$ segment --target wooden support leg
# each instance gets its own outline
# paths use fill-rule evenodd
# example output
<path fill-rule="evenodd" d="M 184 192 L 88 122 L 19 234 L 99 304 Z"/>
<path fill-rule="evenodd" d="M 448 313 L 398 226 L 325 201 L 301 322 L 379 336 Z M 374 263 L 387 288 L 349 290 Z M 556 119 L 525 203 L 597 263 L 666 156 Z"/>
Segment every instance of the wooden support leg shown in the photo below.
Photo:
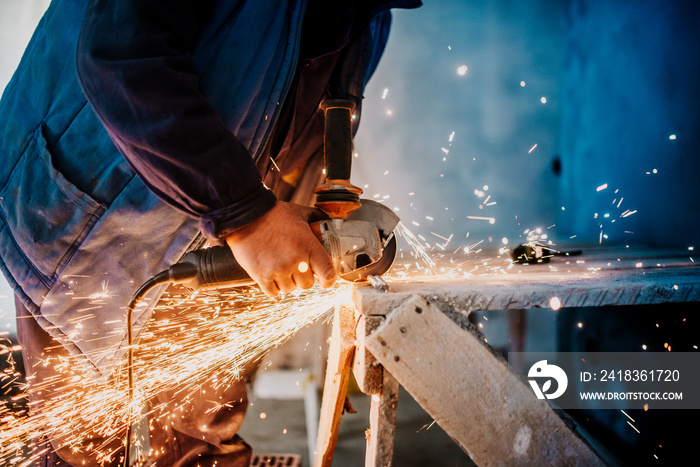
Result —
<path fill-rule="evenodd" d="M 370 416 L 370 427 L 367 434 L 367 446 L 365 467 L 391 467 L 392 463 L 396 423 L 396 416 L 399 388 L 399 382 L 384 369 L 383 374 L 381 393 L 371 395 Z"/>
<path fill-rule="evenodd" d="M 353 371 L 359 387 L 363 392 L 371 397 L 370 414 L 370 426 L 366 433 L 367 440 L 366 467 L 388 467 L 392 465 L 393 451 L 395 432 L 396 412 L 398 400 L 399 382 L 379 364 L 371 353 L 366 349 L 364 344 L 366 337 L 379 327 L 384 320 L 384 316 L 369 316 L 356 314 L 357 323 L 356 330 L 356 347 Z"/>
<path fill-rule="evenodd" d="M 335 310 L 331 340 L 324 387 L 314 462 L 314 467 L 330 467 L 337 440 L 339 426 L 345 402 L 349 375 L 352 365 L 355 347 L 354 318 L 354 313 L 352 309 L 342 305 L 338 305 Z"/>
<path fill-rule="evenodd" d="M 604 465 L 594 452 L 585 444 L 545 402 L 537 399 L 531 390 L 483 341 L 481 336 L 458 325 L 444 314 L 440 307 L 417 294 L 394 310 L 378 328 L 365 339 L 365 345 L 381 365 L 391 372 L 414 398 L 478 465 L 557 465 L 600 466 Z"/>
<path fill-rule="evenodd" d="M 511 365 L 518 373 L 523 374 L 525 373 L 523 356 L 519 353 L 524 352 L 525 346 L 526 322 L 526 311 L 522 309 L 507 310 L 508 316 L 508 330 L 510 345 L 509 352 L 517 353 L 509 360 Z"/>

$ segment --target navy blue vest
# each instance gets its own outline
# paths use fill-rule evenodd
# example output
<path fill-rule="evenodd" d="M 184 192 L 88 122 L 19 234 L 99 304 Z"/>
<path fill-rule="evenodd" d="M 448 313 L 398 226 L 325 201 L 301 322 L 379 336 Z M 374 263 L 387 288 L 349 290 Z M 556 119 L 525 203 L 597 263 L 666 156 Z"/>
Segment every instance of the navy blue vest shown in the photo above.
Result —
<path fill-rule="evenodd" d="M 186 251 L 200 244 L 199 222 L 167 204 L 147 188 L 115 146 L 83 95 L 76 69 L 76 51 L 87 0 L 54 0 L 39 24 L 19 66 L 0 101 L 0 267 L 19 298 L 46 330 L 99 376 L 108 377 L 125 351 L 126 305 L 137 288 L 150 277 L 178 261 Z M 210 22 L 201 34 L 193 57 L 203 91 L 227 127 L 249 151 L 258 159 L 292 83 L 296 65 L 306 0 L 218 0 Z M 359 95 L 376 65 L 387 38 L 389 15 L 377 15 L 367 30 L 372 46 L 361 45 L 365 57 L 353 71 L 355 63 L 341 68 L 349 73 L 342 85 Z M 142 328 L 163 288 L 151 293 L 134 315 L 135 332 Z M 375 14 L 392 6 L 418 6 L 418 1 L 392 1 L 376 8 Z M 264 16 L 267 27 L 260 27 L 256 20 Z"/>
<path fill-rule="evenodd" d="M 177 261 L 199 237 L 198 222 L 166 204 L 147 188 L 118 151 L 83 95 L 75 69 L 77 44 L 86 0 L 57 0 L 52 3 L 37 28 L 20 64 L 0 103 L 0 266 L 14 290 L 45 330 L 100 373 L 108 376 L 124 351 L 125 307 L 136 288 L 151 276 Z M 203 89 L 228 127 L 255 157 L 270 130 L 278 103 L 283 101 L 293 78 L 305 0 L 248 1 L 226 0 L 217 3 L 214 19 L 203 32 L 194 56 Z M 137 331 L 148 317 L 150 306 L 137 309 L 135 320 Z M 274 27 L 260 28 L 255 21 L 262 13 Z M 154 293 L 148 301 L 152 307 L 159 293 Z"/>

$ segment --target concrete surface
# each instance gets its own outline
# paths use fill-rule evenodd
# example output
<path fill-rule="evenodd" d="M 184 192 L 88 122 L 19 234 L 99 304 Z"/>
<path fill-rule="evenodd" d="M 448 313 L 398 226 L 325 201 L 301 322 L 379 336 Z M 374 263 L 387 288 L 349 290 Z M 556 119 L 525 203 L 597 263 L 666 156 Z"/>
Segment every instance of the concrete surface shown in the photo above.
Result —
<path fill-rule="evenodd" d="M 432 424 L 432 420 L 405 390 L 401 389 L 397 414 L 397 432 L 394 450 L 394 465 L 398 467 L 469 467 L 474 465 L 468 457 L 437 424 Z M 253 446 L 254 451 L 259 452 L 301 454 L 303 466 L 309 467 L 306 440 L 306 429 L 304 421 L 304 406 L 302 401 L 285 401 L 252 398 L 247 417 L 240 435 Z M 340 433 L 332 467 L 356 467 L 364 464 L 365 444 L 364 431 L 368 428 L 369 412 L 369 397 L 361 393 L 353 393 L 350 397 L 353 407 L 357 410 L 357 414 L 344 414 L 340 427 Z"/>

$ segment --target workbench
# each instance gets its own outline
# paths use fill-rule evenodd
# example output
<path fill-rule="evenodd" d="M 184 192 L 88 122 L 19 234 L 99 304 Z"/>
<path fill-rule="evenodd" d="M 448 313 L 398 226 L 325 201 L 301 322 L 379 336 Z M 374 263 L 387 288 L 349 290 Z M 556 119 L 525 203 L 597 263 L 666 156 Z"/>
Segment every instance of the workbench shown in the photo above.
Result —
<path fill-rule="evenodd" d="M 355 287 L 351 305 L 336 308 L 314 466 L 330 465 L 351 366 L 361 391 L 371 396 L 370 425 L 365 466 L 391 466 L 399 383 L 403 386 L 478 465 L 603 465 L 598 456 L 544 401 L 539 400 L 508 363 L 493 351 L 467 318 L 470 312 L 493 310 L 520 310 L 536 308 L 598 307 L 700 302 L 700 266 L 694 262 L 692 250 L 668 251 L 628 247 L 608 248 L 597 246 L 582 246 L 582 256 L 554 257 L 546 263 L 506 264 L 503 250 L 485 250 L 460 262 L 459 270 L 463 277 L 454 278 L 454 261 L 452 278 L 418 281 L 388 279 L 389 290 L 383 291 L 364 285 Z M 537 408 L 541 410 L 509 410 L 515 397 L 519 406 Z M 503 396 L 508 385 L 508 401 Z"/>

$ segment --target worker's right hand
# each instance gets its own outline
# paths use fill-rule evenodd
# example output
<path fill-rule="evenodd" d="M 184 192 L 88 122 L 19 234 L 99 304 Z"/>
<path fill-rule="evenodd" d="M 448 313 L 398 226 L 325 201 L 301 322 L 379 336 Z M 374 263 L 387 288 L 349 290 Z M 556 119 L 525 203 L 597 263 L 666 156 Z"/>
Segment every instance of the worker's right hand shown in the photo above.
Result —
<path fill-rule="evenodd" d="M 267 295 L 274 297 L 280 292 L 290 292 L 296 288 L 309 289 L 314 285 L 314 275 L 318 278 L 319 284 L 325 288 L 332 286 L 336 279 L 336 273 L 331 258 L 311 230 L 308 222 L 310 217 L 316 210 L 277 200 L 275 207 L 260 218 L 228 235 L 226 241 L 238 262 Z"/>

